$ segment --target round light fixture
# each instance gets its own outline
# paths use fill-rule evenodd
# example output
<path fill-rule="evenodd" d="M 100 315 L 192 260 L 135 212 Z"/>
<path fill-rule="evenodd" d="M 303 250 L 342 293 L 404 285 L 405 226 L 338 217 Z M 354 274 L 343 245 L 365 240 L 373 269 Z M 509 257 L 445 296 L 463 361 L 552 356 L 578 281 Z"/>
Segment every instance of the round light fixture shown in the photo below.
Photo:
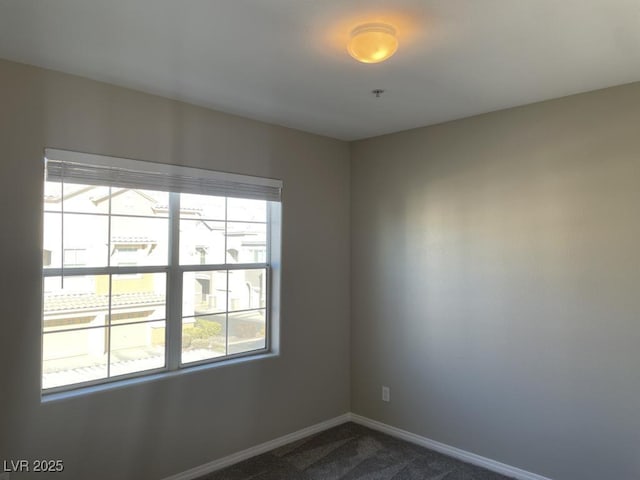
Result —
<path fill-rule="evenodd" d="M 356 27 L 351 33 L 351 38 L 348 47 L 348 51 L 351 56 L 357 60 L 364 63 L 379 63 L 389 58 L 396 52 L 398 45 L 395 28 L 389 25 L 380 23 L 368 23 Z"/>

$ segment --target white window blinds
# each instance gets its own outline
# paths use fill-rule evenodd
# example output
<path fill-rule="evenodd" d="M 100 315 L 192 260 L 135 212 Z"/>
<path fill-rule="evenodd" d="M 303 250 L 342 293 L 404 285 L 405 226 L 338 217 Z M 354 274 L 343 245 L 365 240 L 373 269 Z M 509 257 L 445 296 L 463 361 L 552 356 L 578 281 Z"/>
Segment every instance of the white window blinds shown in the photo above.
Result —
<path fill-rule="evenodd" d="M 226 173 L 194 168 L 118 158 L 53 149 L 45 149 L 45 177 L 47 181 L 59 181 L 92 185 L 105 185 L 163 191 L 277 201 L 281 200 L 282 180 Z"/>

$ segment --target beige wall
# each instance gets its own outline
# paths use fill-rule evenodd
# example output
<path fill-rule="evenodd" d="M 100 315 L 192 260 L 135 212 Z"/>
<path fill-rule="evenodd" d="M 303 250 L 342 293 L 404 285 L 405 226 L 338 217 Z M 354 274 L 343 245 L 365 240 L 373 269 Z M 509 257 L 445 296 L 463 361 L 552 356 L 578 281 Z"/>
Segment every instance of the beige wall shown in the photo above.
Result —
<path fill-rule="evenodd" d="M 83 479 L 158 479 L 349 411 L 349 151 L 346 143 L 248 120 L 72 76 L 0 61 L 0 198 L 3 215 L 0 243 L 2 270 L 0 277 L 0 459 L 63 459 L 67 473 L 56 478 Z M 40 362 L 42 157 L 45 146 L 278 178 L 284 180 L 281 351 L 280 357 L 237 364 L 42 405 L 39 391 Z"/>
<path fill-rule="evenodd" d="M 581 95 L 353 143 L 352 149 L 352 411 L 478 454 L 560 480 L 640 479 L 640 206 L 640 83 Z M 391 386 L 391 403 L 380 402 L 380 385 Z"/>

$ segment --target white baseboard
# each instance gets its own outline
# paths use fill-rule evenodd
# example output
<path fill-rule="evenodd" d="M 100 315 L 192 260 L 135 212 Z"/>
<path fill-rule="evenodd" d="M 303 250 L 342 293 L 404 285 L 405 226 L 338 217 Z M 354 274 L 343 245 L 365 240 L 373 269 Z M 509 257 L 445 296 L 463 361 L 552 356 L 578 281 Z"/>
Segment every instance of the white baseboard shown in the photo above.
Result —
<path fill-rule="evenodd" d="M 342 415 L 297 431 L 260 444 L 227 456 L 193 468 L 166 478 L 163 480 L 192 480 L 202 476 L 232 465 L 282 446 L 347 422 L 351 421 L 351 414 L 347 413 Z"/>
<path fill-rule="evenodd" d="M 519 480 L 551 480 L 549 478 L 508 465 L 455 447 L 450 446 L 422 436 L 355 414 L 350 414 L 350 420 L 356 423 L 424 447 L 443 454 L 492 471 Z"/>
<path fill-rule="evenodd" d="M 350 421 L 430 449 L 451 457 L 464 461 L 513 478 L 517 480 L 551 480 L 551 479 L 469 452 L 418 435 L 356 414 L 347 413 L 342 415 L 238 452 L 166 478 L 163 480 L 192 480 L 271 450 Z"/>

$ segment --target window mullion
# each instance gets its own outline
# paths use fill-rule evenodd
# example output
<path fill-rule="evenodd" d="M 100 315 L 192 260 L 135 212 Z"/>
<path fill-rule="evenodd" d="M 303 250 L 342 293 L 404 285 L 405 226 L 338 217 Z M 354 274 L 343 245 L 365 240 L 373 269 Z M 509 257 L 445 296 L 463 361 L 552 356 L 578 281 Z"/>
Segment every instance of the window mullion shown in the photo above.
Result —
<path fill-rule="evenodd" d="M 182 310 L 182 284 L 183 282 L 182 273 L 179 267 L 180 239 L 180 193 L 170 193 L 169 206 L 169 269 L 167 283 L 167 306 L 166 337 L 167 366 L 169 370 L 176 370 L 179 368 L 181 356 L 181 336 L 182 324 L 181 320 Z"/>

